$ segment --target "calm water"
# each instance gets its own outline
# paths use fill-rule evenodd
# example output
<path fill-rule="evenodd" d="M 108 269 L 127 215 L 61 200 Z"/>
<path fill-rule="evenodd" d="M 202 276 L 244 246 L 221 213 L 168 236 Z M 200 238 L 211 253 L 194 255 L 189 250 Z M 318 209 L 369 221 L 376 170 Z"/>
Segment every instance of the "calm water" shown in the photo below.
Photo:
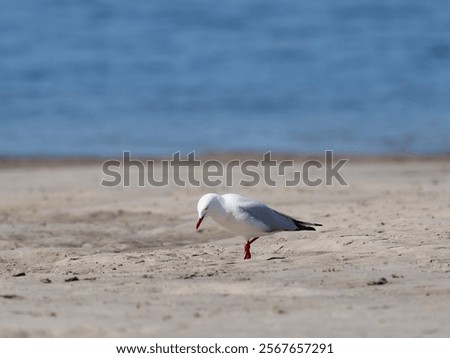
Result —
<path fill-rule="evenodd" d="M 122 1 L 77 0 L 0 0 L 0 155 L 118 155 L 124 150 L 131 150 L 133 154 L 167 155 L 177 151 L 268 150 L 301 153 L 321 152 L 326 149 L 355 153 L 450 153 L 450 2 L 446 0 L 391 0 L 385 1 L 341 0 L 337 1 L 261 0 Z"/>

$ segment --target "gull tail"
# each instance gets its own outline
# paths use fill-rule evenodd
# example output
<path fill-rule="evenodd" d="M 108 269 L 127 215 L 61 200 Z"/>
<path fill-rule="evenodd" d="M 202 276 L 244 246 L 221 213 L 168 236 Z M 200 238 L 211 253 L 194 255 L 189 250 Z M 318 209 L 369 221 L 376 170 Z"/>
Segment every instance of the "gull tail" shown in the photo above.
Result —
<path fill-rule="evenodd" d="M 322 224 L 317 223 L 313 223 L 301 221 L 294 219 L 293 220 L 297 228 L 298 229 L 294 231 L 306 230 L 311 231 L 316 231 L 316 229 L 312 226 L 322 226 Z"/>

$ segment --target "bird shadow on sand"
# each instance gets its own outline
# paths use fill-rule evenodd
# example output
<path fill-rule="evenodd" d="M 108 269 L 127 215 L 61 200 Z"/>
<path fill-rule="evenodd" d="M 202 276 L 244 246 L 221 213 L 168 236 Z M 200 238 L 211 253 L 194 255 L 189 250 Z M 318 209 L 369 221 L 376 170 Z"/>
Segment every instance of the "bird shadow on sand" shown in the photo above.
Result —
<path fill-rule="evenodd" d="M 267 257 L 267 261 L 274 260 L 282 260 L 286 258 L 287 257 L 281 256 L 276 256 L 268 258 Z"/>

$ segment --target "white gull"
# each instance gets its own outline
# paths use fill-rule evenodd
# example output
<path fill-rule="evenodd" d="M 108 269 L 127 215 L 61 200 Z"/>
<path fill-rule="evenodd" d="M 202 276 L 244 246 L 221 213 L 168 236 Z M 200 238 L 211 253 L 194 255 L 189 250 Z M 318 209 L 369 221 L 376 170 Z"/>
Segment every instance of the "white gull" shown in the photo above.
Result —
<path fill-rule="evenodd" d="M 245 237 L 248 240 L 244 247 L 245 254 L 244 259 L 251 259 L 250 245 L 261 236 L 268 235 L 276 232 L 285 231 L 297 231 L 304 230 L 315 231 L 314 226 L 322 226 L 322 224 L 306 222 L 295 219 L 288 215 L 279 212 L 256 200 L 236 194 L 229 194 L 221 195 L 210 193 L 201 197 L 197 204 L 198 216 L 199 217 L 196 225 L 196 230 L 198 230 L 203 220 L 206 216 L 210 216 L 213 220 L 232 232 Z"/>

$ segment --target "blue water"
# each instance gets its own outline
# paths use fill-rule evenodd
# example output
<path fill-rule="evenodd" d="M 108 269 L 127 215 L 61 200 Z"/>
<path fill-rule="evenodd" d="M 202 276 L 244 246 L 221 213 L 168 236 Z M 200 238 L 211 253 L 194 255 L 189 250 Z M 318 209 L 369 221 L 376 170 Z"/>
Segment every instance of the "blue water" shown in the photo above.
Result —
<path fill-rule="evenodd" d="M 0 155 L 24 156 L 37 155 L 63 156 L 67 155 L 106 156 L 119 155 L 126 149 L 137 155 L 168 155 L 178 151 L 275 151 L 299 153 L 317 153 L 329 149 L 344 153 L 450 153 L 450 0 L 326 0 L 229 0 L 225 1 L 199 0 L 108 0 L 0 0 Z"/>

